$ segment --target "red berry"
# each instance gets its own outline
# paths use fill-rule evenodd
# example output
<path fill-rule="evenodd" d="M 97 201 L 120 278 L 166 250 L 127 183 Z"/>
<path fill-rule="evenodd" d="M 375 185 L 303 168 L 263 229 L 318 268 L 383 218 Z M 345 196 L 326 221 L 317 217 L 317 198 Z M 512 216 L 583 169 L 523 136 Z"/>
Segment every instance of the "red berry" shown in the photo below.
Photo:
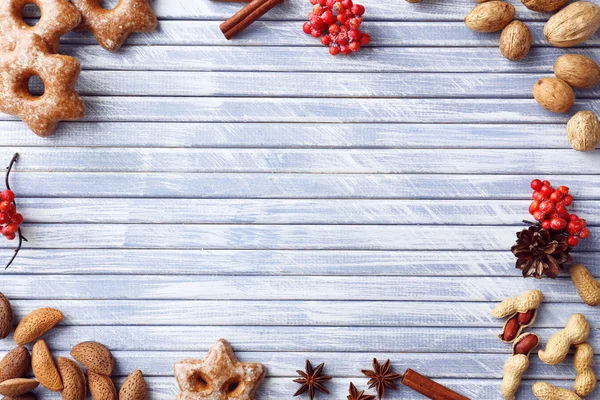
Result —
<path fill-rule="evenodd" d="M 337 21 L 343 24 L 344 23 L 347 21 L 347 17 L 346 14 L 338 14 L 337 17 Z"/>
<path fill-rule="evenodd" d="M 537 179 L 535 179 L 531 181 L 531 187 L 534 191 L 538 191 L 542 188 L 543 184 L 541 180 Z"/>
<path fill-rule="evenodd" d="M 0 200 L 4 201 L 13 202 L 15 198 L 15 197 L 14 193 L 10 190 L 5 190 L 0 193 Z"/>
<path fill-rule="evenodd" d="M 360 27 L 362 23 L 362 17 L 353 17 L 355 18 L 351 18 L 348 22 L 349 27 L 355 29 L 361 28 Z"/>
<path fill-rule="evenodd" d="M 321 16 L 321 17 L 325 24 L 329 25 L 334 24 L 335 24 L 336 20 L 333 14 L 330 10 L 326 10 Z"/>
<path fill-rule="evenodd" d="M 539 210 L 544 213 L 548 214 L 553 212 L 555 207 L 554 208 L 554 204 L 551 201 L 547 200 L 545 200 L 541 202 L 539 206 Z"/>
<path fill-rule="evenodd" d="M 7 211 L 10 207 L 12 204 L 10 202 L 6 201 L 1 201 L 0 204 L 0 211 L 3 212 L 7 212 Z"/>
<path fill-rule="evenodd" d="M 325 11 L 321 5 L 319 4 L 318 4 L 314 6 L 312 10 L 312 13 L 319 16 Z"/>
<path fill-rule="evenodd" d="M 10 240 L 14 240 L 16 236 L 16 234 L 14 233 L 10 233 L 6 235 L 5 234 L 6 239 Z"/>
<path fill-rule="evenodd" d="M 365 7 L 359 4 L 355 4 L 352 8 L 352 13 L 358 16 L 362 16 L 363 15 L 365 11 Z"/>
<path fill-rule="evenodd" d="M 334 55 L 338 55 L 340 52 L 340 48 L 338 46 L 334 45 L 329 48 L 329 50 L 330 54 L 336 56 Z"/>
<path fill-rule="evenodd" d="M 6 213 L 0 213 L 0 224 L 4 224 L 10 222 L 10 219 Z"/>
<path fill-rule="evenodd" d="M 325 30 L 325 24 L 322 18 L 317 16 L 313 17 L 315 18 L 311 18 L 310 22 L 311 22 L 313 29 L 314 30 L 316 30 L 320 33 L 324 28 Z"/>
<path fill-rule="evenodd" d="M 365 33 L 363 33 L 360 38 L 359 43 L 364 46 L 364 45 L 368 45 L 371 39 L 369 34 Z"/>
<path fill-rule="evenodd" d="M 567 244 L 571 247 L 575 247 L 578 245 L 579 241 L 577 237 L 573 236 L 569 236 L 567 242 Z"/>
<path fill-rule="evenodd" d="M 569 218 L 569 220 L 573 222 L 577 222 L 579 221 L 579 217 L 575 214 L 571 214 Z"/>
<path fill-rule="evenodd" d="M 549 200 L 556 204 L 557 203 L 563 198 L 564 194 L 560 192 L 556 191 L 549 196 Z"/>
<path fill-rule="evenodd" d="M 545 197 L 547 197 L 554 191 L 548 186 L 543 186 L 540 190 L 539 192 Z"/>
<path fill-rule="evenodd" d="M 317 4 L 317 0 L 310 0 L 310 3 L 313 5 Z"/>
<path fill-rule="evenodd" d="M 309 34 L 311 34 L 312 28 L 312 24 L 309 22 L 305 22 L 303 25 L 302 30 L 303 28 L 304 33 Z"/>
<path fill-rule="evenodd" d="M 536 200 L 535 200 L 530 204 L 529 209 L 529 213 L 532 214 L 536 211 L 539 210 L 540 204 L 540 202 Z"/>
<path fill-rule="evenodd" d="M 24 220 L 22 215 L 18 213 L 17 212 L 13 218 L 12 217 L 12 222 L 13 222 L 20 225 L 21 224 L 23 223 L 23 219 Z"/>
<path fill-rule="evenodd" d="M 549 181 L 548 180 L 544 180 L 543 182 L 542 180 L 543 185 L 548 186 L 550 187 L 551 185 Z"/>
<path fill-rule="evenodd" d="M 567 232 L 572 235 L 574 235 L 580 232 L 581 228 L 581 226 L 572 222 L 569 222 L 567 226 Z"/>
<path fill-rule="evenodd" d="M 573 197 L 570 195 L 565 195 L 563 198 L 564 201 L 566 206 L 570 206 L 573 202 Z"/>
<path fill-rule="evenodd" d="M 342 0 L 342 5 L 343 5 L 345 9 L 351 9 L 353 6 L 353 1 L 351 0 Z"/>
<path fill-rule="evenodd" d="M 337 38 L 337 42 L 341 45 L 346 45 L 348 42 L 348 38 L 347 34 L 342 32 L 342 33 L 339 34 Z"/>
<path fill-rule="evenodd" d="M 552 229 L 551 228 L 551 221 L 549 220 L 544 220 L 541 225 L 543 229 L 548 230 Z"/>
<path fill-rule="evenodd" d="M 565 186 L 560 186 L 557 188 L 557 192 L 558 191 L 566 195 L 567 194 L 569 193 L 569 188 Z"/>
<path fill-rule="evenodd" d="M 354 41 L 355 42 L 351 42 L 348 46 L 352 52 L 355 52 L 359 50 L 360 48 L 360 44 L 358 42 Z"/>
<path fill-rule="evenodd" d="M 532 214 L 534 219 L 537 221 L 543 221 L 545 218 L 545 214 L 542 212 L 538 210 L 539 211 L 536 211 Z"/>
<path fill-rule="evenodd" d="M 335 14 L 341 14 L 345 13 L 345 10 L 341 2 L 337 2 L 333 5 L 332 10 L 332 12 Z"/>
<path fill-rule="evenodd" d="M 318 0 L 318 4 L 319 4 L 323 7 L 327 7 L 327 0 Z"/>
<path fill-rule="evenodd" d="M 321 36 L 320 40 L 322 44 L 327 46 L 331 43 L 331 39 L 328 35 L 325 35 Z"/>
<path fill-rule="evenodd" d="M 357 29 L 351 29 L 348 31 L 348 35 L 351 40 L 356 41 L 360 39 L 361 35 L 360 31 Z"/>
<path fill-rule="evenodd" d="M 344 55 L 348 55 L 352 52 L 348 46 L 344 45 L 340 45 L 340 50 Z"/>
<path fill-rule="evenodd" d="M 15 223 L 9 223 L 5 228 L 6 231 L 10 233 L 15 233 L 19 229 L 19 225 Z"/>
<path fill-rule="evenodd" d="M 561 220 L 560 218 L 553 218 L 551 221 L 551 228 L 554 230 L 560 230 L 562 229 L 562 225 Z"/>
<path fill-rule="evenodd" d="M 329 26 L 329 33 L 332 34 L 336 34 L 340 32 L 340 28 L 337 24 L 333 24 Z"/>
<path fill-rule="evenodd" d="M 581 239 L 585 239 L 588 238 L 590 233 L 588 228 L 583 228 L 579 234 L 579 236 Z"/>
<path fill-rule="evenodd" d="M 321 35 L 321 31 L 317 29 L 314 29 L 314 27 L 311 31 L 311 35 L 316 38 L 319 38 Z"/>

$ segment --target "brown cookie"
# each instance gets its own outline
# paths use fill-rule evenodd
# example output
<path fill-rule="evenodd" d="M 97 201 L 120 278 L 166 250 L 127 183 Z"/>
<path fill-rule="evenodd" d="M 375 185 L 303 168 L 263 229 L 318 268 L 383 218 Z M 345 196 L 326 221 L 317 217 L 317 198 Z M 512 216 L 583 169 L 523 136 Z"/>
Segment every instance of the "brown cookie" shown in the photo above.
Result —
<path fill-rule="evenodd" d="M 82 29 L 90 30 L 94 35 L 102 47 L 110 51 L 118 51 L 129 35 L 134 32 L 147 32 L 152 31 L 156 28 L 158 21 L 150 5 L 147 0 L 120 0 L 114 9 L 108 10 L 101 7 L 101 0 L 72 0 L 73 4 L 81 13 L 83 18 Z"/>
<path fill-rule="evenodd" d="M 237 400 L 255 400 L 255 393 L 265 375 L 266 371 L 263 365 L 258 363 L 242 363 L 236 358 L 230 345 L 226 340 L 220 339 L 203 360 L 183 360 L 175 363 L 175 375 L 181 391 L 176 400 L 220 400 L 224 399 Z"/>
<path fill-rule="evenodd" d="M 82 100 L 75 90 L 80 71 L 80 64 L 75 58 L 62 55 L 52 54 L 44 40 L 36 34 L 28 33 L 21 38 L 13 51 L 5 52 L 0 52 L 0 111 L 12 115 L 17 116 L 25 122 L 33 132 L 40 136 L 49 136 L 56 130 L 59 120 L 76 120 L 82 118 L 85 114 L 85 106 Z M 39 97 L 32 96 L 28 89 L 28 80 L 33 76 L 39 76 L 44 83 L 45 89 L 44 94 Z"/>
<path fill-rule="evenodd" d="M 40 36 L 49 45 L 52 52 L 58 52 L 59 38 L 66 33 L 79 25 L 81 21 L 81 15 L 73 5 L 67 0 L 2 0 L 0 3 L 0 50 L 5 51 L 12 50 L 23 33 L 34 33 Z M 22 14 L 24 7 L 28 4 L 35 4 L 39 7 L 41 15 L 39 21 L 33 26 L 29 26 L 23 19 Z"/>

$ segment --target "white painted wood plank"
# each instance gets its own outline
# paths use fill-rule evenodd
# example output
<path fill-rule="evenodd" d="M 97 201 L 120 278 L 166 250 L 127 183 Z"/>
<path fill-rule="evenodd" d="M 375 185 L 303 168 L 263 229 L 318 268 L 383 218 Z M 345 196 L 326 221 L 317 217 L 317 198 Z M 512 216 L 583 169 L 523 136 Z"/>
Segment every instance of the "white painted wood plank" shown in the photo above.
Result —
<path fill-rule="evenodd" d="M 355 352 L 396 352 L 417 353 L 421 352 L 464 353 L 496 353 L 510 355 L 511 347 L 498 339 L 498 328 L 380 327 L 257 327 L 249 326 L 240 327 L 222 326 L 216 327 L 194 326 L 57 326 L 44 337 L 56 350 L 70 350 L 73 345 L 84 340 L 100 341 L 112 350 L 191 351 L 212 347 L 218 338 L 227 337 L 237 351 L 266 351 Z M 544 344 L 557 328 L 539 328 L 535 330 Z M 587 341 L 595 348 L 600 347 L 600 340 L 595 330 Z M 12 337 L 0 342 L 0 349 L 6 351 L 14 347 Z M 502 364 L 496 367 L 501 370 Z"/>
<path fill-rule="evenodd" d="M 364 378 L 358 368 L 370 368 L 373 357 L 381 360 L 392 359 L 394 370 L 402 372 L 407 368 L 413 368 L 430 377 L 438 379 L 458 378 L 477 379 L 502 379 L 502 370 L 497 367 L 503 365 L 510 354 L 436 353 L 422 353 L 416 354 L 391 352 L 379 353 L 353 352 L 349 353 L 311 352 L 236 352 L 236 356 L 243 362 L 259 362 L 267 366 L 267 377 L 295 378 L 295 370 L 302 367 L 306 359 L 316 362 L 325 362 L 327 373 L 336 378 L 358 377 Z M 127 376 L 133 369 L 141 369 L 146 376 L 173 378 L 172 371 L 174 363 L 180 360 L 190 358 L 203 359 L 208 349 L 199 348 L 189 351 L 112 351 L 116 360 L 114 377 Z M 535 355 L 530 358 L 530 367 L 524 374 L 524 379 L 542 379 L 555 380 L 564 379 L 575 380 L 575 371 L 572 365 L 572 356 L 568 356 L 564 362 L 555 366 L 544 365 Z M 63 356 L 68 357 L 68 351 L 53 351 L 54 357 Z M 595 373 L 600 374 L 600 368 L 594 364 Z M 0 350 L 0 356 L 4 356 L 5 352 Z"/>
<path fill-rule="evenodd" d="M 412 4 L 390 0 L 364 0 L 360 3 L 365 6 L 367 10 L 365 17 L 374 20 L 412 20 L 461 21 L 464 17 L 473 7 L 473 3 L 468 0 L 456 0 L 449 4 L 445 2 L 435 1 L 419 4 Z M 216 0 L 205 1 L 189 0 L 153 0 L 152 5 L 157 16 L 162 19 L 179 19 L 183 20 L 198 19 L 224 19 L 228 18 L 240 9 L 240 3 L 229 3 Z M 273 9 L 266 15 L 264 19 L 279 20 L 304 20 L 311 7 L 306 0 L 288 0 L 284 4 Z M 548 20 L 549 14 L 532 12 L 526 8 L 517 0 L 510 0 L 517 10 L 520 19 Z M 26 15 L 35 15 L 35 13 L 29 13 Z M 114 4 L 116 0 L 110 0 Z"/>
<path fill-rule="evenodd" d="M 317 150 L 297 149 L 129 149 L 33 148 L 28 150 L 19 163 L 19 171 L 72 172 L 230 172 L 257 173 L 265 172 L 290 173 L 337 173 L 346 174 L 397 173 L 401 174 L 422 173 L 469 174 L 576 174 L 584 170 L 586 174 L 600 174 L 600 152 L 580 153 L 570 150 L 518 150 L 514 149 L 473 151 L 468 149 L 403 150 L 359 149 L 321 149 Z M 0 148 L 0 159 L 9 159 L 20 148 Z"/>
<path fill-rule="evenodd" d="M 225 40 L 219 28 L 221 21 L 197 21 L 183 20 L 177 21 L 165 20 L 160 22 L 159 28 L 153 32 L 131 35 L 126 44 L 130 46 L 149 45 L 208 45 L 231 46 L 320 46 L 320 42 L 302 32 L 300 21 L 257 21 L 251 28 L 237 36 L 233 41 Z M 462 21 L 458 22 L 388 22 L 384 21 L 370 22 L 367 14 L 367 20 L 360 28 L 371 35 L 370 47 L 379 46 L 409 46 L 498 47 L 500 32 L 485 34 L 474 32 L 467 28 Z M 70 32 L 61 39 L 63 44 L 94 45 L 98 43 L 90 33 L 77 32 Z M 543 33 L 544 22 L 529 22 L 528 25 L 532 34 L 534 46 L 550 47 L 549 43 L 545 40 Z M 577 47 L 591 47 L 600 44 L 599 38 L 595 36 Z"/>
<path fill-rule="evenodd" d="M 555 48 L 533 48 L 527 58 L 517 63 L 509 61 L 502 56 L 497 48 L 403 47 L 386 47 L 366 48 L 355 54 L 345 57 L 332 57 L 325 46 L 299 48 L 295 47 L 215 46 L 124 46 L 119 53 L 110 53 L 96 45 L 81 46 L 65 45 L 60 50 L 65 54 L 78 58 L 85 70 L 164 70 L 199 71 L 263 71 L 334 72 L 338 71 L 353 72 L 507 72 L 551 74 L 554 61 L 559 55 L 564 54 L 564 50 Z M 600 48 L 570 49 L 572 53 L 584 54 L 596 59 L 600 59 Z"/>
<path fill-rule="evenodd" d="M 0 121 L 0 146 L 42 146 L 105 147 L 218 147 L 305 148 L 467 148 L 471 149 L 488 148 L 531 148 L 534 142 L 536 149 L 555 148 L 571 149 L 565 136 L 565 124 L 544 124 L 544 134 L 540 136 L 540 126 L 531 124 L 378 124 L 375 130 L 371 124 L 255 123 L 250 125 L 241 123 L 187 123 L 184 128 L 178 123 L 75 122 L 71 123 L 63 122 L 56 134 L 48 138 L 41 138 L 31 133 L 26 126 L 19 121 Z"/>
<path fill-rule="evenodd" d="M 499 276 L 518 277 L 518 271 L 512 268 L 516 259 L 507 249 L 500 251 L 401 251 L 283 250 L 268 251 L 262 250 L 188 250 L 84 249 L 65 250 L 57 249 L 34 249 L 24 248 L 10 270 L 10 274 L 51 274 L 69 274 L 73 275 L 90 274 L 112 275 L 131 274 L 163 275 L 166 269 L 170 275 L 199 275 L 302 276 L 309 275 L 332 276 L 432 276 Z M 577 252 L 576 261 L 585 264 L 596 277 L 600 276 L 600 252 Z"/>
<path fill-rule="evenodd" d="M 580 302 L 581 300 L 567 274 L 554 280 L 550 279 L 539 280 L 522 278 L 510 263 L 505 267 L 514 273 L 509 277 L 463 277 L 459 279 L 452 277 L 392 276 L 220 276 L 122 275 L 118 276 L 92 275 L 67 276 L 53 275 L 37 276 L 4 274 L 6 285 L 3 292 L 9 299 L 139 299 L 158 300 L 162 299 L 197 300 L 362 300 L 450 301 L 500 301 L 511 295 L 515 295 L 535 287 L 545 293 L 545 299 L 550 302 Z M 143 273 L 143 264 L 137 267 L 138 273 Z"/>
<path fill-rule="evenodd" d="M 195 249 L 294 249 L 333 250 L 349 249 L 372 250 L 507 250 L 515 243 L 516 234 L 523 226 L 497 226 L 493 228 L 477 226 L 395 225 L 253 225 L 211 224 L 194 225 L 190 224 L 161 224 L 159 229 L 145 224 L 24 224 L 23 231 L 29 240 L 28 248 L 151 248 L 174 249 L 186 248 Z M 580 251 L 600 251 L 600 243 L 586 239 L 576 249 Z M 600 234 L 600 227 L 590 227 L 590 236 Z M 14 247 L 7 241 L 0 244 L 4 248 Z"/>
<path fill-rule="evenodd" d="M 21 197 L 111 197 L 212 198 L 363 198 L 377 199 L 390 198 L 415 199 L 530 199 L 530 183 L 533 178 L 542 178 L 574 188 L 578 200 L 600 199 L 600 177 L 596 175 L 467 175 L 429 174 L 402 175 L 392 174 L 292 174 L 186 173 L 158 173 L 148 174 L 126 173 L 113 174 L 105 173 L 24 173 L 16 171 L 11 174 L 12 184 Z"/>
<path fill-rule="evenodd" d="M 570 114 L 558 114 L 543 110 L 534 99 L 399 99 L 371 98 L 327 99 L 299 98 L 238 98 L 220 97 L 198 98 L 154 97 L 86 97 L 87 114 L 82 120 L 91 122 L 124 121 L 140 122 L 145 121 L 168 122 L 291 122 L 337 123 L 386 122 L 433 123 L 567 123 Z M 600 100 L 580 100 L 572 107 L 571 112 L 600 108 Z M 0 114 L 0 120 L 16 120 L 16 117 Z"/>
<path fill-rule="evenodd" d="M 291 95 L 295 97 L 404 97 L 437 98 L 441 97 L 498 98 L 531 98 L 533 85 L 537 78 L 531 74 L 507 73 L 500 74 L 456 73 L 325 73 L 319 74 L 319 79 L 315 79 L 315 73 L 287 72 L 187 72 L 165 71 L 83 71 L 77 87 L 80 94 L 91 96 L 224 96 L 287 97 Z M 599 98 L 600 89 L 596 88 L 575 91 L 578 98 Z M 33 87 L 32 93 L 41 95 L 42 89 L 40 85 Z M 329 84 L 323 85 L 323 80 Z"/>
<path fill-rule="evenodd" d="M 240 301 L 214 300 L 77 300 L 15 300 L 11 302 L 17 321 L 33 310 L 43 307 L 53 307 L 61 310 L 66 316 L 64 325 L 92 325 L 115 326 L 129 325 L 176 326 L 192 326 L 200 324 L 207 326 L 349 326 L 398 327 L 402 326 L 471 327 L 501 327 L 503 322 L 490 316 L 490 310 L 499 303 L 481 302 L 420 302 L 378 301 L 374 299 L 367 301 L 267 301 L 244 300 Z M 600 314 L 589 312 L 590 308 L 583 303 L 542 303 L 535 324 L 535 328 L 562 328 L 566 323 L 568 316 L 578 312 L 586 315 L 591 326 L 600 326 Z"/>

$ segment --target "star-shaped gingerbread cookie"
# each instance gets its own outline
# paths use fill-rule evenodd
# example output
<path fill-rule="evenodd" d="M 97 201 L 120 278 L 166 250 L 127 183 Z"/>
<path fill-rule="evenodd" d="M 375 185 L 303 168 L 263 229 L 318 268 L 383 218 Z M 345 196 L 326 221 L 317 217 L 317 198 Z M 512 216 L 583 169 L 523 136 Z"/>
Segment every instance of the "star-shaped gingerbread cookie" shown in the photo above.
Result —
<path fill-rule="evenodd" d="M 262 364 L 256 363 L 245 363 L 238 361 L 229 343 L 221 338 L 202 360 L 183 360 L 175 363 L 175 375 L 181 391 L 176 400 L 255 400 L 255 393 L 260 383 L 264 378 L 266 370 Z"/>
<path fill-rule="evenodd" d="M 107 50 L 112 51 L 118 51 L 129 35 L 134 32 L 148 32 L 155 29 L 157 25 L 157 18 L 147 0 L 120 0 L 114 9 L 108 10 L 101 7 L 101 0 L 71 0 L 82 15 L 83 21 L 81 28 L 89 30 L 93 33 L 101 46 Z"/>
<path fill-rule="evenodd" d="M 5 51 L 12 50 L 23 33 L 34 33 L 42 37 L 50 47 L 53 53 L 58 51 L 59 38 L 66 33 L 79 25 L 81 21 L 81 15 L 73 5 L 67 0 L 2 0 L 0 3 L 0 50 Z M 25 6 L 31 3 L 36 4 L 40 10 L 40 19 L 34 26 L 30 26 L 23 20 L 22 13 Z"/>
<path fill-rule="evenodd" d="M 39 36 L 32 33 L 27 33 L 17 43 L 13 51 L 0 53 L 0 111 L 21 118 L 33 132 L 40 136 L 49 136 L 55 131 L 59 121 L 64 120 L 76 120 L 82 118 L 85 114 L 85 105 L 75 89 L 80 71 L 80 64 L 75 58 L 51 53 L 45 41 Z M 44 92 L 40 97 L 36 97 L 29 93 L 28 80 L 33 76 L 38 76 L 44 82 Z"/>

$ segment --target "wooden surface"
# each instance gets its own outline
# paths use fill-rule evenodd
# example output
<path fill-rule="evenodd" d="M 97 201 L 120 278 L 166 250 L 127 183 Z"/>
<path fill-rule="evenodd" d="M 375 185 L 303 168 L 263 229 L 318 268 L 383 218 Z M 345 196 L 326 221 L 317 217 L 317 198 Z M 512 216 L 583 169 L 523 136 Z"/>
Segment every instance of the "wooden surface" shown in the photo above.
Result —
<path fill-rule="evenodd" d="M 514 0 L 518 17 L 530 23 L 535 45 L 525 62 L 506 62 L 497 49 L 499 34 L 475 34 L 461 23 L 473 0 L 425 0 L 418 5 L 399 0 L 366 0 L 365 30 L 373 35 L 372 45 L 349 57 L 330 57 L 326 48 L 300 30 L 310 6 L 308 0 L 288 0 L 233 41 L 224 40 L 218 24 L 233 14 L 241 5 L 204 0 L 154 0 L 153 5 L 161 21 L 157 32 L 132 36 L 120 53 L 112 54 L 100 48 L 89 34 L 71 33 L 63 38 L 61 52 L 78 57 L 84 69 L 78 87 L 89 109 L 83 122 L 63 123 L 54 137 L 39 139 L 12 117 L 0 114 L 0 160 L 8 161 L 15 150 L 22 154 L 11 181 L 26 221 L 23 232 L 30 240 L 13 266 L 2 275 L 1 291 L 12 299 L 18 318 L 41 306 L 59 307 L 66 315 L 65 322 L 47 337 L 55 355 L 65 355 L 78 341 L 99 340 L 115 351 L 118 381 L 138 367 L 147 375 L 152 400 L 173 400 L 177 391 L 171 368 L 178 359 L 203 356 L 219 337 L 228 338 L 242 360 L 263 362 L 269 375 L 258 396 L 262 400 L 290 399 L 298 386 L 291 381 L 306 359 L 326 363 L 326 372 L 334 376 L 329 399 L 345 399 L 349 382 L 366 388 L 359 370 L 370 367 L 372 358 L 391 359 L 397 373 L 410 367 L 475 400 L 498 400 L 503 365 L 512 350 L 496 338 L 503 324 L 488 314 L 497 302 L 531 288 L 543 289 L 546 298 L 533 329 L 544 341 L 575 312 L 585 313 L 594 329 L 590 341 L 600 353 L 600 314 L 582 303 L 567 275 L 554 280 L 522 280 L 509 250 L 527 212 L 530 179 L 540 177 L 571 187 L 580 215 L 588 219 L 593 234 L 574 255 L 600 277 L 600 152 L 581 154 L 570 149 L 564 133 L 567 116 L 543 112 L 532 99 L 531 86 L 540 77 L 550 74 L 555 58 L 567 51 L 548 47 L 541 32 L 548 15 L 531 12 Z M 533 399 L 530 386 L 539 379 L 570 388 L 575 374 L 570 359 L 558 366 L 543 365 L 534 353 L 518 399 Z M 579 92 L 575 109 L 599 109 L 600 88 Z M 595 37 L 574 51 L 600 59 L 600 39 Z M 419 394 L 403 388 L 386 399 L 421 399 Z M 2 241 L 0 247 L 7 260 L 13 243 Z M 0 355 L 13 346 L 9 340 L 0 342 Z M 43 391 L 42 400 L 59 397 Z"/>

